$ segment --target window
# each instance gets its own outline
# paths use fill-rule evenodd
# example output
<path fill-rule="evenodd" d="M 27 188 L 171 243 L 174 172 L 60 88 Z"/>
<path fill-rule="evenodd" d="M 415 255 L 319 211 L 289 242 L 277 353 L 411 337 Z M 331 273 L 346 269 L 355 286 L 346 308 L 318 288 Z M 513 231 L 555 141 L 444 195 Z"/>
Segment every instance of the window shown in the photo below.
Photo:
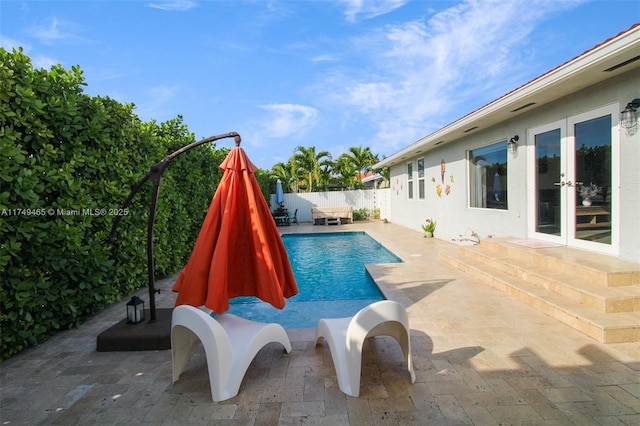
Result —
<path fill-rule="evenodd" d="M 469 169 L 470 207 L 497 209 L 507 209 L 507 142 L 505 141 L 470 151 L 469 152 Z"/>
<path fill-rule="evenodd" d="M 424 158 L 417 160 L 418 182 L 418 198 L 420 199 L 424 199 L 425 197 L 425 177 Z"/>
<path fill-rule="evenodd" d="M 413 200 L 414 196 L 413 189 L 414 191 L 413 185 L 414 181 L 413 180 L 413 164 L 411 163 L 407 163 L 407 168 L 408 180 L 407 184 L 408 188 L 408 198 Z"/>

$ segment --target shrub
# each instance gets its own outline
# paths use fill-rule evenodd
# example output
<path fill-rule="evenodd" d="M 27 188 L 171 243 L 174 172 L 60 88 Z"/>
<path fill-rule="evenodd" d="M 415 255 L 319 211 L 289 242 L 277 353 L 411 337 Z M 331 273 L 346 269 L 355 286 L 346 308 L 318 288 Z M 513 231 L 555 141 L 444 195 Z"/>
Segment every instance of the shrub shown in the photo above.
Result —
<path fill-rule="evenodd" d="M 153 165 L 169 154 L 195 140 L 179 118 L 161 124 L 141 122 L 134 113 L 132 104 L 124 105 L 107 97 L 92 97 L 83 93 L 84 80 L 79 66 L 66 70 L 57 65 L 48 70 L 33 68 L 28 57 L 20 50 L 10 53 L 0 47 L 0 270 L 2 289 L 0 293 L 1 359 L 5 359 L 29 346 L 40 343 L 57 330 L 72 328 L 106 305 L 147 284 L 146 236 L 151 184 L 147 184 L 134 199 L 118 230 L 116 244 L 104 243 L 121 206 L 133 187 Z M 202 146 L 174 159 L 163 176 L 154 235 L 157 276 L 172 274 L 186 263 L 204 216 L 221 174 L 218 166 L 228 151 Z"/>
<path fill-rule="evenodd" d="M 362 209 L 357 209 L 353 211 L 353 220 L 355 221 L 364 220 L 368 220 L 370 217 L 370 210 L 366 208 L 360 208 Z"/>

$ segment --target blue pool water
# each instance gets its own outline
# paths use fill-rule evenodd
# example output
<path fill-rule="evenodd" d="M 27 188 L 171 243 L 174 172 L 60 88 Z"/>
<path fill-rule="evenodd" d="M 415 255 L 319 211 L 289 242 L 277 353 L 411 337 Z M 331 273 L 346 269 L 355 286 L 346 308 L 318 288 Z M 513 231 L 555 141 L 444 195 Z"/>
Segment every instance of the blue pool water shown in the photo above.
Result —
<path fill-rule="evenodd" d="M 402 262 L 399 258 L 364 232 L 342 232 L 336 233 L 285 235 L 282 238 L 288 254 L 297 283 L 299 294 L 286 300 L 286 307 L 281 311 L 253 297 L 240 297 L 232 299 L 230 308 L 228 312 L 254 321 L 279 323 L 286 328 L 304 328 L 315 327 L 320 318 L 335 318 L 351 316 L 370 303 L 385 299 L 373 280 L 367 272 L 364 265 L 371 263 L 393 263 Z"/>

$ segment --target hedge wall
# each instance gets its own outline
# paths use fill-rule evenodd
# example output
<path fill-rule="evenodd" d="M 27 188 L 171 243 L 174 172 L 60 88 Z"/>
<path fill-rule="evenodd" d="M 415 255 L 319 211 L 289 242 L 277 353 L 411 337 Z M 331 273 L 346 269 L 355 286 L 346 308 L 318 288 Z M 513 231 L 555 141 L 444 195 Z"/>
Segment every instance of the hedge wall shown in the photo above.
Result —
<path fill-rule="evenodd" d="M 120 207 L 135 185 L 153 165 L 169 154 L 195 140 L 180 117 L 165 123 L 141 122 L 134 112 L 134 104 L 124 105 L 107 97 L 92 97 L 83 93 L 84 80 L 79 66 L 66 70 L 59 65 L 47 70 L 34 68 L 22 50 L 10 52 L 0 48 L 0 320 L 1 331 L 0 359 L 5 359 L 27 347 L 38 344 L 58 330 L 75 327 L 96 311 L 147 284 L 146 236 L 151 184 L 142 189 L 122 219 L 115 244 L 104 243 Z M 161 277 L 174 273 L 186 263 L 212 196 L 222 174 L 218 167 L 229 150 L 201 146 L 175 159 L 163 176 L 154 234 L 156 276 Z"/>

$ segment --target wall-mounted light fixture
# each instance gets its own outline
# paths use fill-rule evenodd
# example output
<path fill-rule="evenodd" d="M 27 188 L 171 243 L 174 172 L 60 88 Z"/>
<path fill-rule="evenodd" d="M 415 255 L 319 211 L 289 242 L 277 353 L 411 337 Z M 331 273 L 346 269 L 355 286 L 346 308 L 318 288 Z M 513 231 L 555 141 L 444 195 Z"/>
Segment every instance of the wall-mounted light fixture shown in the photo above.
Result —
<path fill-rule="evenodd" d="M 517 135 L 515 135 L 508 141 L 507 145 L 508 151 L 513 155 L 515 155 L 517 151 L 517 141 L 519 140 L 519 136 Z"/>
<path fill-rule="evenodd" d="M 621 127 L 628 129 L 632 129 L 636 127 L 638 118 L 636 114 L 636 110 L 640 107 L 640 98 L 636 98 L 627 104 L 625 108 L 621 113 L 620 122 Z"/>

